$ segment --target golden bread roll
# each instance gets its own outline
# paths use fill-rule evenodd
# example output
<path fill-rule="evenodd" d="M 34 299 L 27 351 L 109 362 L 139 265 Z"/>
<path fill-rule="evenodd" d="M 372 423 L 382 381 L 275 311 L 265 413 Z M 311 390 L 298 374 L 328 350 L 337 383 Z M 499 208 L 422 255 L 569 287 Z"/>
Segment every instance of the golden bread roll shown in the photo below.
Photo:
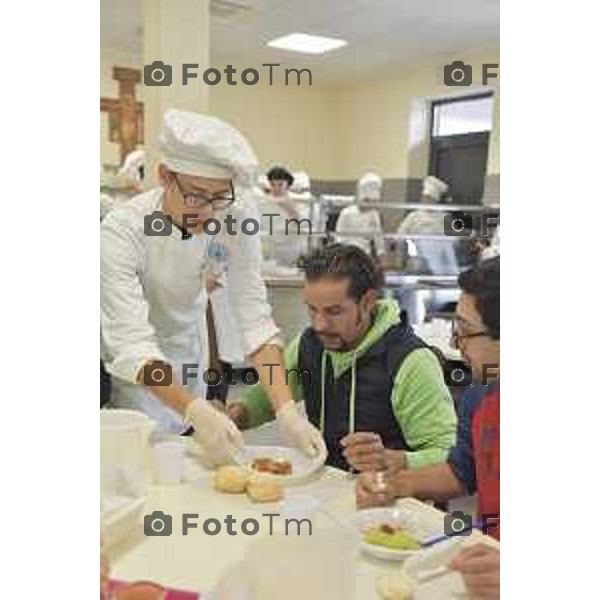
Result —
<path fill-rule="evenodd" d="M 406 575 L 401 573 L 383 575 L 378 582 L 378 591 L 379 595 L 382 600 L 412 600 L 414 597 L 414 591 L 415 585 L 412 579 Z"/>
<path fill-rule="evenodd" d="M 214 486 L 217 491 L 228 493 L 235 493 L 239 494 L 245 492 L 250 473 L 244 467 L 228 465 L 219 467 L 215 472 L 214 481 Z"/>
<path fill-rule="evenodd" d="M 248 482 L 246 489 L 248 495 L 254 502 L 275 502 L 281 500 L 283 497 L 283 486 L 279 481 L 271 477 L 252 476 Z"/>

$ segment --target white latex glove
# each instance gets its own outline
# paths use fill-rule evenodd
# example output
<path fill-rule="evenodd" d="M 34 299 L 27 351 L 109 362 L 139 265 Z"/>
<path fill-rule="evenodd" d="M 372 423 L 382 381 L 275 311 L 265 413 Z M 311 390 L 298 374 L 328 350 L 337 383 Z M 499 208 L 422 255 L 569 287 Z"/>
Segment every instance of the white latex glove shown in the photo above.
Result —
<path fill-rule="evenodd" d="M 294 401 L 289 401 L 279 408 L 275 415 L 279 430 L 285 442 L 292 446 L 300 448 L 303 452 L 312 457 L 321 457 L 326 458 L 327 454 L 327 449 L 321 434 L 308 420 L 299 413 Z"/>
<path fill-rule="evenodd" d="M 242 434 L 228 416 L 212 407 L 206 400 L 197 399 L 187 407 L 185 418 L 186 424 L 192 425 L 194 429 L 194 439 L 210 462 L 216 466 L 233 463 L 235 453 L 244 445 Z"/>

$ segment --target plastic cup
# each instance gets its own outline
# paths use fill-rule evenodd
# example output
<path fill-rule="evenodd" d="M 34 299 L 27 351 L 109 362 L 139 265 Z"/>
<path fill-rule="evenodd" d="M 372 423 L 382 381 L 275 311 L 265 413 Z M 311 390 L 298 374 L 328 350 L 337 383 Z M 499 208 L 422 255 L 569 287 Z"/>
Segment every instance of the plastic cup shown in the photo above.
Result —
<path fill-rule="evenodd" d="M 184 464 L 185 448 L 184 444 L 174 441 L 158 442 L 154 447 L 156 466 L 156 471 L 158 483 L 166 485 L 173 485 L 181 483 L 184 478 Z"/>

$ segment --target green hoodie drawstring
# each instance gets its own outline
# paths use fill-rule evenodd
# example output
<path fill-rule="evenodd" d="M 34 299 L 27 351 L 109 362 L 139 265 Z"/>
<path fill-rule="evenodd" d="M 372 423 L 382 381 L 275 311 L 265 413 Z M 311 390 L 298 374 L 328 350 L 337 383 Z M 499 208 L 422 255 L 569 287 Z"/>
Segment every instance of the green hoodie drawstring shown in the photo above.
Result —
<path fill-rule="evenodd" d="M 320 419 L 320 430 L 322 435 L 324 435 L 325 415 L 325 376 L 326 370 L 327 352 L 323 349 L 321 360 L 321 396 Z"/>
<path fill-rule="evenodd" d="M 355 429 L 355 398 L 356 376 L 356 354 L 354 354 L 352 364 L 352 378 L 350 398 L 349 415 L 349 433 L 354 433 Z"/>
<path fill-rule="evenodd" d="M 356 354 L 354 354 L 352 359 L 351 376 L 351 386 L 349 410 L 349 433 L 354 433 L 355 429 L 355 415 L 356 363 Z M 321 396 L 320 419 L 320 430 L 322 435 L 324 435 L 325 427 L 325 393 L 326 371 L 327 354 L 325 350 L 322 352 L 321 363 Z"/>

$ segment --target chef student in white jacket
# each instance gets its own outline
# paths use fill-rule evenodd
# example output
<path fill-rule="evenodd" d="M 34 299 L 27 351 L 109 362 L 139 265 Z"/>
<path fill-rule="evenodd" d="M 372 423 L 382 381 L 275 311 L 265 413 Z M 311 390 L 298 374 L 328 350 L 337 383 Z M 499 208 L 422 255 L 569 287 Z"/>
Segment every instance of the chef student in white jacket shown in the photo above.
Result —
<path fill-rule="evenodd" d="M 112 211 L 101 225 L 101 330 L 104 362 L 113 379 L 115 405 L 141 410 L 158 421 L 159 430 L 180 433 L 192 426 L 195 440 L 213 464 L 229 463 L 243 442 L 240 432 L 226 415 L 217 411 L 205 399 L 206 386 L 202 378 L 208 363 L 205 276 L 212 260 L 226 267 L 232 317 L 239 325 L 246 351 L 272 403 L 284 441 L 313 456 L 326 452 L 320 433 L 297 411 L 286 383 L 279 331 L 272 318 L 260 272 L 260 236 L 245 234 L 240 227 L 245 219 L 258 219 L 258 208 L 247 191 L 254 186 L 258 165 L 251 147 L 238 131 L 217 118 L 174 109 L 166 111 L 161 142 L 162 157 L 158 170 L 160 186 L 137 196 Z M 222 225 L 219 235 L 209 235 L 207 231 L 215 231 L 215 223 Z M 210 218 L 213 226 L 203 229 Z M 195 373 L 186 364 L 196 365 Z M 226 232 L 232 227 L 235 235 Z"/>
<path fill-rule="evenodd" d="M 424 258 L 432 274 L 437 275 L 450 275 L 459 273 L 453 237 L 444 237 L 444 218 L 447 213 L 440 211 L 435 211 L 424 209 L 420 209 L 412 212 L 402 221 L 398 229 L 398 233 L 408 235 L 437 235 L 441 239 L 430 239 L 422 238 L 414 240 L 418 254 Z M 423 179 L 421 198 L 421 202 L 434 204 L 440 202 L 449 189 L 448 184 L 434 176 L 428 176 Z"/>
<path fill-rule="evenodd" d="M 307 236 L 300 232 L 308 233 L 311 229 L 309 205 L 304 200 L 310 197 L 310 181 L 307 174 L 302 172 L 293 174 L 286 168 L 282 166 L 273 166 L 267 173 L 270 190 L 262 199 L 261 206 L 261 228 L 264 233 L 263 237 L 264 251 L 267 257 L 276 261 L 279 266 L 293 267 L 299 257 L 307 251 Z"/>
<path fill-rule="evenodd" d="M 381 202 L 382 178 L 374 173 L 366 173 L 360 179 L 357 185 L 356 203 L 345 208 L 340 213 L 336 226 L 336 232 L 340 234 L 358 232 L 367 234 L 363 236 L 351 236 L 347 235 L 339 236 L 340 243 L 352 244 L 359 247 L 375 260 L 380 261 L 385 253 L 384 241 L 382 236 L 383 230 L 379 210 L 362 205 L 358 203 Z"/>

